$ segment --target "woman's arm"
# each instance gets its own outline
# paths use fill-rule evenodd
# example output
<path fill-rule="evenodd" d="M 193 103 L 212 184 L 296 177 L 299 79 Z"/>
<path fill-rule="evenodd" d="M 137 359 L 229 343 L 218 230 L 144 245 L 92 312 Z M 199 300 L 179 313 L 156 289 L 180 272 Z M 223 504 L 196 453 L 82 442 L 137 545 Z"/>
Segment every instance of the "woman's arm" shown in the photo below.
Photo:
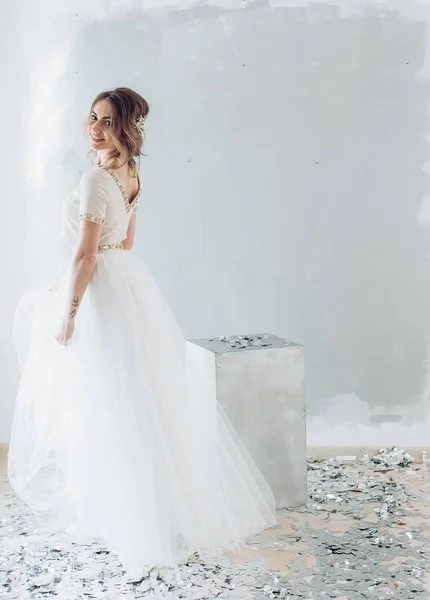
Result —
<path fill-rule="evenodd" d="M 122 242 L 124 250 L 130 250 L 134 247 L 135 234 L 136 216 L 136 212 L 134 212 L 131 217 L 127 231 L 127 235 L 126 239 Z"/>
<path fill-rule="evenodd" d="M 90 221 L 81 221 L 80 228 L 78 248 L 73 258 L 72 264 L 71 275 L 63 320 L 59 332 L 56 337 L 57 341 L 63 345 L 67 346 L 74 332 L 76 316 L 97 261 L 97 254 L 101 230 L 101 225 Z"/>

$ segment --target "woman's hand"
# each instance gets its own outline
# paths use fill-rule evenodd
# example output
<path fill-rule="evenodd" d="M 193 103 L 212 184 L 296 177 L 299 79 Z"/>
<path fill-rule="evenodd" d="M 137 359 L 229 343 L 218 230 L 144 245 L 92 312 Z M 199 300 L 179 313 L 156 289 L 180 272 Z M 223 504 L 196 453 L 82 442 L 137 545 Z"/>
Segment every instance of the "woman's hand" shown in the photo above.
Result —
<path fill-rule="evenodd" d="M 75 327 L 75 323 L 74 319 L 69 318 L 64 320 L 60 329 L 58 333 L 55 337 L 59 344 L 65 346 L 69 346 L 72 337 L 74 333 Z"/>

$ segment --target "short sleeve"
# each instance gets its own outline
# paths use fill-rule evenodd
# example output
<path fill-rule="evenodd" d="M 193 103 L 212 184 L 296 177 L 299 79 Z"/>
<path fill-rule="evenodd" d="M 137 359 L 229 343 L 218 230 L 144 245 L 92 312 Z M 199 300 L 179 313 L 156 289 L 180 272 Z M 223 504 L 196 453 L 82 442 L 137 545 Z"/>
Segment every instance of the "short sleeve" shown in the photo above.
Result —
<path fill-rule="evenodd" d="M 106 209 L 109 203 L 108 192 L 108 188 L 104 170 L 97 167 L 84 174 L 81 180 L 79 189 L 80 197 L 79 219 L 82 221 L 88 221 L 104 225 L 106 224 Z"/>

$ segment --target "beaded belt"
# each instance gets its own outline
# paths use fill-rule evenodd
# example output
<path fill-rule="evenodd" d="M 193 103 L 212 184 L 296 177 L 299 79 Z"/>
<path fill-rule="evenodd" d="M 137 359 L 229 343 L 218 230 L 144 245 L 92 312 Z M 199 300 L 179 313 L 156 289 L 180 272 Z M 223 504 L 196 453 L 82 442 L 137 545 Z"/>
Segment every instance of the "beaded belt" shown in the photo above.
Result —
<path fill-rule="evenodd" d="M 122 242 L 117 243 L 102 245 L 98 247 L 98 251 L 99 253 L 106 252 L 112 250 L 124 250 Z"/>

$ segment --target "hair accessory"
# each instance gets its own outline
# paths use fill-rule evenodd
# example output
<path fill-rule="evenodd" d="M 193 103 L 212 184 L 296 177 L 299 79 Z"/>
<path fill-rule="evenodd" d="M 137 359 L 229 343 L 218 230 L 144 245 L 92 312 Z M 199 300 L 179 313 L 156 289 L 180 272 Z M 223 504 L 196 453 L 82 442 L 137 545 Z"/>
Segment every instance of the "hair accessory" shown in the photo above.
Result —
<path fill-rule="evenodd" d="M 140 115 L 136 121 L 136 128 L 142 133 L 143 133 L 145 124 L 146 117 L 145 117 L 142 115 Z"/>

